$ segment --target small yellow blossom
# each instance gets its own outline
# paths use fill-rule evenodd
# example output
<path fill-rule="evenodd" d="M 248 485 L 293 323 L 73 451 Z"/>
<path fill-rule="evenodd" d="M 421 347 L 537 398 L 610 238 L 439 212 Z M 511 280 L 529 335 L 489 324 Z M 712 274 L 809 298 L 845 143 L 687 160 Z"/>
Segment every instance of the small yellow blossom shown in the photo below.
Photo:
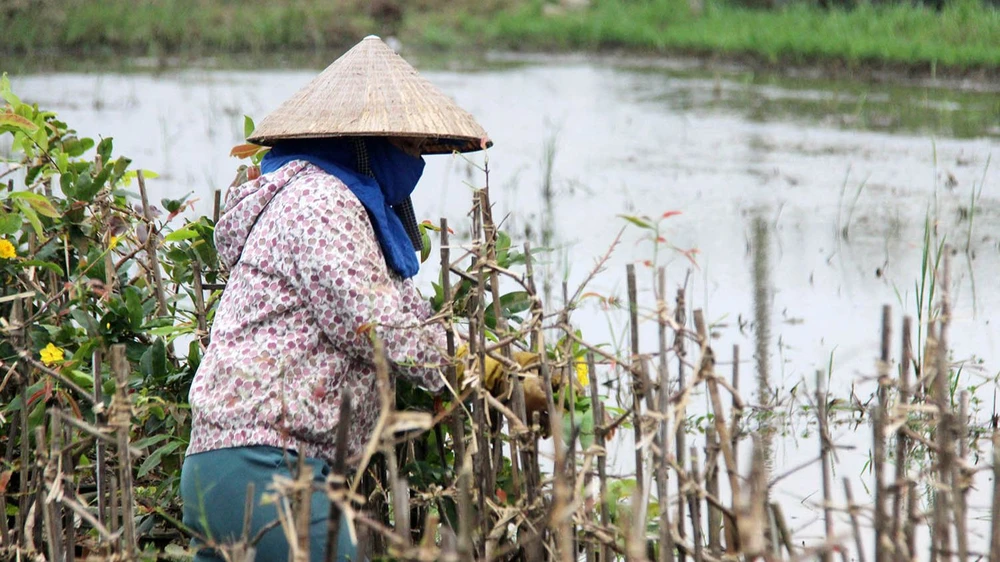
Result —
<path fill-rule="evenodd" d="M 119 237 L 114 235 L 113 234 L 110 238 L 109 243 L 109 249 L 113 249 L 117 246 L 119 241 Z"/>
<path fill-rule="evenodd" d="M 574 367 L 575 365 L 575 371 L 576 377 L 578 381 L 584 388 L 588 387 L 589 383 L 588 367 L 585 362 L 581 361 L 576 361 Z"/>
<path fill-rule="evenodd" d="M 16 257 L 16 250 L 14 246 L 8 241 L 4 239 L 0 239 L 0 259 L 12 259 Z"/>
<path fill-rule="evenodd" d="M 64 360 L 64 351 L 50 342 L 47 346 L 40 351 L 41 360 L 47 367 L 61 362 Z"/>

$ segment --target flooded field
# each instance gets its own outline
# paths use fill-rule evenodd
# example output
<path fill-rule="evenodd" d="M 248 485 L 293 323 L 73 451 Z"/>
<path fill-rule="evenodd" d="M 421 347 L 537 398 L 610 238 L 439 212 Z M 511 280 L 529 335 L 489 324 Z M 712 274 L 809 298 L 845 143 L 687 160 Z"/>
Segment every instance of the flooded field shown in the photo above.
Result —
<path fill-rule="evenodd" d="M 882 305 L 891 305 L 897 340 L 903 314 L 916 317 L 926 230 L 935 249 L 943 240 L 951 249 L 953 316 L 951 335 L 953 368 L 961 371 L 957 388 L 975 387 L 974 425 L 987 426 L 993 411 L 1000 363 L 1000 161 L 1000 95 L 978 85 L 870 85 L 813 76 L 783 77 L 760 75 L 735 67 L 707 69 L 680 61 L 657 62 L 496 56 L 470 68 L 436 61 L 425 74 L 478 118 L 496 143 L 489 153 L 491 196 L 513 239 L 553 249 L 542 257 L 558 303 L 564 278 L 572 292 L 625 226 L 621 243 L 588 290 L 605 297 L 625 297 L 625 263 L 639 263 L 639 302 L 652 303 L 653 271 L 645 262 L 667 265 L 669 295 L 686 284 L 689 307 L 705 309 L 724 371 L 731 345 L 742 348 L 742 389 L 754 388 L 753 224 L 761 224 L 769 250 L 771 339 L 769 385 L 779 403 L 792 410 L 804 404 L 818 369 L 828 374 L 833 393 L 866 402 L 872 393 Z M 13 89 L 25 99 L 54 110 L 88 136 L 106 134 L 141 167 L 161 174 L 150 185 L 155 197 L 197 196 L 196 213 L 211 213 L 212 190 L 228 186 L 237 163 L 227 155 L 242 139 L 244 113 L 258 120 L 315 75 L 317 68 L 241 70 L 191 69 L 154 73 L 96 74 L 64 73 L 12 76 Z M 484 177 L 460 158 L 431 157 L 415 197 L 418 219 L 448 218 L 451 225 L 465 225 L 471 197 L 466 183 L 481 185 Z M 837 475 L 858 478 L 855 494 L 865 493 L 870 427 L 835 426 L 832 440 L 839 445 Z M 589 299 L 574 316 L 586 339 L 626 348 L 627 316 Z M 775 494 L 799 501 L 800 511 L 788 515 L 795 529 L 808 527 L 821 516 L 814 496 L 818 485 L 814 466 L 776 483 Z M 803 421 L 792 421 L 776 442 L 771 463 L 777 473 L 816 457 L 818 445 Z M 696 248 L 695 264 L 677 251 L 654 245 L 620 215 L 659 217 L 672 210 L 682 213 L 661 221 L 665 242 L 681 251 Z M 614 466 L 622 475 L 635 469 L 630 438 L 620 431 Z M 642 331 L 644 352 L 657 349 L 654 323 Z M 695 397 L 691 415 L 704 410 L 705 397 Z M 433 270 L 417 278 L 429 288 Z"/>

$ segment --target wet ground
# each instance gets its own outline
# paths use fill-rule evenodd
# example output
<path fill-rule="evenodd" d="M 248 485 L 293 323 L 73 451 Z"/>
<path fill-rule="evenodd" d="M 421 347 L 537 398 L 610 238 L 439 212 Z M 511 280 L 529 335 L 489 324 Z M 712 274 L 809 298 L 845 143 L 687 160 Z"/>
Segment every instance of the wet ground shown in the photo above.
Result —
<path fill-rule="evenodd" d="M 625 263 L 639 263 L 640 301 L 653 306 L 651 261 L 667 266 L 670 294 L 686 282 L 689 306 L 705 309 L 719 350 L 742 347 L 743 388 L 753 388 L 752 221 L 762 220 L 769 237 L 772 329 L 770 386 L 780 397 L 809 392 L 817 369 L 829 373 L 833 392 L 868 399 L 878 351 L 881 306 L 891 304 L 896 335 L 903 315 L 917 316 L 925 228 L 930 228 L 933 248 L 943 240 L 951 249 L 954 363 L 963 369 L 958 387 L 977 386 L 976 422 L 984 425 L 992 413 L 1000 358 L 1000 166 L 1000 102 L 1000 95 L 981 84 L 869 84 L 810 76 L 760 75 L 734 66 L 709 69 L 688 62 L 496 56 L 477 64 L 428 61 L 427 76 L 477 117 L 497 144 L 489 153 L 491 197 L 514 240 L 550 241 L 546 268 L 556 287 L 566 278 L 571 293 L 626 223 L 619 214 L 659 217 L 670 210 L 682 213 L 661 222 L 666 243 L 681 250 L 697 248 L 696 264 L 662 244 L 657 252 L 642 230 L 628 225 L 604 272 L 593 281 L 591 292 L 624 298 Z M 242 141 L 243 114 L 259 119 L 313 76 L 318 69 L 264 68 L 252 71 L 193 68 L 155 73 L 99 74 L 60 73 L 12 76 L 13 89 L 24 98 L 54 110 L 86 136 L 113 135 L 117 148 L 140 166 L 161 173 L 151 189 L 164 198 L 194 192 L 200 212 L 210 212 L 213 189 L 228 186 L 237 162 L 227 156 L 231 146 Z M 459 158 L 432 156 L 416 196 L 418 219 L 447 217 L 452 225 L 466 225 L 470 184 L 481 185 L 484 177 Z M 603 310 L 593 301 L 582 306 L 575 317 L 589 342 L 613 341 L 625 349 L 626 318 Z M 784 480 L 775 493 L 800 508 L 789 515 L 795 528 L 815 521 L 816 474 L 808 471 Z M 866 479 L 868 427 L 843 426 L 833 434 L 837 444 L 862 447 L 839 455 L 838 475 Z M 793 425 L 773 451 L 776 471 L 816 456 L 818 442 Z M 615 464 L 623 474 L 632 470 L 631 445 L 623 435 Z M 655 327 L 643 330 L 643 350 L 655 350 Z M 428 287 L 435 271 L 418 278 Z M 693 409 L 704 408 L 704 397 L 697 397 Z"/>

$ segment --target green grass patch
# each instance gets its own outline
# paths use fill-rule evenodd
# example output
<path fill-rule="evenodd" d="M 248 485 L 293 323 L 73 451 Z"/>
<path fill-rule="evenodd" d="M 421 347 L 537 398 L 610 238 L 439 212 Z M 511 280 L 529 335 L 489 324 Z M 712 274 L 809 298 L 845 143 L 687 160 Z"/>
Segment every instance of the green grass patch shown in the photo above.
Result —
<path fill-rule="evenodd" d="M 135 2 L 131 0 L 47 0 L 44 9 L 10 6 L 0 9 L 0 53 L 103 52 L 146 54 L 244 52 L 339 49 L 351 45 L 366 34 L 397 35 L 411 46 L 447 50 L 470 47 L 529 50 L 620 50 L 650 53 L 718 53 L 731 56 L 750 55 L 773 63 L 836 60 L 851 64 L 885 63 L 924 68 L 1000 68 L 1000 10 L 976 0 L 952 0 L 942 12 L 909 4 L 860 5 L 850 10 L 824 10 L 802 1 L 771 10 L 742 8 L 723 0 L 706 0 L 701 14 L 694 14 L 687 0 L 595 0 L 585 8 L 573 10 L 540 0 L 490 2 L 427 0 L 408 2 L 385 0 L 379 4 L 396 8 L 374 12 L 367 1 L 290 0 L 286 2 L 213 0 L 175 0 L 171 2 Z"/>

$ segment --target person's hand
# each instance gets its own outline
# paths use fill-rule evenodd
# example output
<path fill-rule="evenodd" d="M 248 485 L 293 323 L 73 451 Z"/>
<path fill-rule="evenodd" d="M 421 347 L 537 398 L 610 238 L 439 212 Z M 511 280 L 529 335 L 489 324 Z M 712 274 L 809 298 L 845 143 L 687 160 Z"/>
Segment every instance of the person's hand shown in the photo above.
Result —
<path fill-rule="evenodd" d="M 507 396 L 508 380 L 507 375 L 516 371 L 512 369 L 506 369 L 503 363 L 487 355 L 484 362 L 484 372 L 481 378 L 483 387 L 497 397 L 503 397 Z M 524 351 L 515 351 L 512 358 L 519 366 L 522 371 L 537 366 L 538 353 Z M 456 372 L 460 387 L 465 375 L 465 361 L 458 361 L 456 365 Z M 456 351 L 455 359 L 462 360 L 468 353 L 468 344 L 462 344 Z"/>
<path fill-rule="evenodd" d="M 549 434 L 548 421 L 549 416 L 547 398 L 543 382 L 538 370 L 539 357 L 537 353 L 524 351 L 515 351 L 512 358 L 519 365 L 519 371 L 509 368 L 499 361 L 487 355 L 484 362 L 485 366 L 482 381 L 483 386 L 494 396 L 505 401 L 509 401 L 511 388 L 510 375 L 517 372 L 529 374 L 521 379 L 525 402 L 526 422 L 531 425 L 535 411 L 539 413 L 542 430 L 544 435 Z M 460 387 L 464 376 L 464 361 L 457 361 L 456 370 Z M 462 360 L 468 353 L 468 346 L 464 343 L 456 352 L 456 359 Z"/>

